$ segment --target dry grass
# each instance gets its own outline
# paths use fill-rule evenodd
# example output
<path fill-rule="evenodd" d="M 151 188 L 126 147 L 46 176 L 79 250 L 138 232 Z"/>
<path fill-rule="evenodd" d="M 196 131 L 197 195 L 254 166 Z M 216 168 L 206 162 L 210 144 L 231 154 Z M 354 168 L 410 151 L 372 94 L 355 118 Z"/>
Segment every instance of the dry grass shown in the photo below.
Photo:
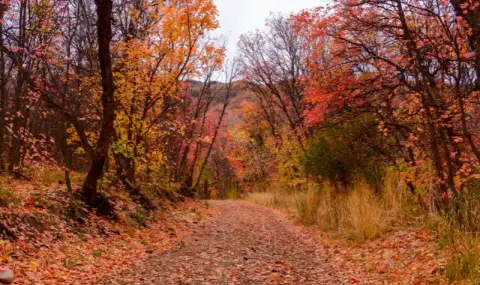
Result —
<path fill-rule="evenodd" d="M 450 253 L 450 259 L 449 259 L 445 270 L 445 274 L 448 279 L 452 281 L 466 280 L 472 284 L 480 284 L 480 236 L 470 234 L 460 231 L 455 231 L 450 233 L 447 237 L 444 237 L 448 249 Z"/>
<path fill-rule="evenodd" d="M 440 235 L 439 246 L 448 250 L 450 256 L 445 271 L 446 277 L 452 281 L 465 281 L 469 284 L 480 284 L 480 192 L 477 184 L 473 185 L 468 185 L 454 201 L 453 209 L 449 213 L 439 216 L 431 216 L 428 220 L 429 226 Z"/>
<path fill-rule="evenodd" d="M 305 185 L 303 189 L 296 192 L 280 190 L 270 192 L 254 193 L 250 194 L 247 199 L 258 204 L 270 207 L 282 209 L 289 212 L 300 222 L 306 225 L 314 225 L 325 231 L 338 234 L 346 238 L 363 241 L 377 237 L 392 229 L 405 226 L 413 221 L 420 221 L 418 198 L 413 196 L 395 173 L 389 173 L 380 193 L 376 193 L 369 185 L 363 182 L 356 183 L 353 189 L 346 191 L 340 191 L 327 183 L 320 185 Z M 459 281 L 468 284 L 480 284 L 480 196 L 479 185 L 475 185 L 464 190 L 461 197 L 455 203 L 453 213 L 438 215 L 429 215 L 423 220 L 439 236 L 439 246 L 447 251 L 450 256 L 445 269 L 445 276 L 453 282 Z"/>
<path fill-rule="evenodd" d="M 346 191 L 339 191 L 327 183 L 321 185 L 315 184 L 306 185 L 302 191 L 290 192 L 281 190 L 269 192 L 253 193 L 248 196 L 247 200 L 266 206 L 285 210 L 292 214 L 300 222 L 306 225 L 317 225 L 321 230 L 335 232 L 356 240 L 364 240 L 376 237 L 384 231 L 389 229 L 406 215 L 405 207 L 407 192 L 403 185 L 395 175 L 389 175 L 385 182 L 382 193 L 378 194 L 366 183 L 358 182 L 353 189 Z"/>
<path fill-rule="evenodd" d="M 253 193 L 252 193 L 247 196 L 247 200 L 263 206 L 272 207 L 274 206 L 274 199 L 275 195 L 274 193 L 266 192 L 255 192 Z"/>
<path fill-rule="evenodd" d="M 382 207 L 382 201 L 381 201 L 375 197 L 373 191 L 364 184 L 360 184 L 348 195 L 347 195 L 345 203 L 343 207 L 342 223 L 341 227 L 348 235 L 360 240 L 376 237 L 385 227 L 385 224 L 389 221 L 383 220 L 388 208 Z"/>

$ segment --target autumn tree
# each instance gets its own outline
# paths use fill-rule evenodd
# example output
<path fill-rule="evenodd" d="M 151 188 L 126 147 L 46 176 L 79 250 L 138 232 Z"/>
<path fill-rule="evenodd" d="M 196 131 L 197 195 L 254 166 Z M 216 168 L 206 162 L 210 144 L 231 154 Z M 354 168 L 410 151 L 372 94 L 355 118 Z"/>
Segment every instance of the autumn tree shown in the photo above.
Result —
<path fill-rule="evenodd" d="M 163 144 L 176 135 L 183 126 L 180 109 L 187 97 L 188 82 L 205 74 L 205 66 L 217 71 L 222 66 L 223 48 L 209 37 L 209 32 L 218 27 L 216 6 L 209 0 L 185 1 L 135 1 L 131 3 L 120 1 L 87 2 L 82 0 L 66 1 L 19 2 L 2 3 L 0 11 L 1 46 L 0 53 L 1 60 L 0 135 L 4 138 L 0 147 L 1 166 L 17 176 L 23 176 L 23 169 L 34 164 L 42 165 L 46 163 L 64 168 L 68 188 L 74 192 L 69 176 L 70 170 L 88 171 L 82 192 L 87 204 L 98 206 L 99 200 L 97 182 L 106 174 L 106 178 L 112 185 L 119 181 L 132 193 L 139 192 L 138 181 L 170 180 L 171 170 L 166 154 L 168 147 Z M 203 132 L 193 132 L 188 138 L 194 142 L 207 134 Z M 204 154 L 206 143 L 198 153 Z M 200 160 L 192 165 L 199 167 Z"/>
<path fill-rule="evenodd" d="M 303 148 L 303 140 L 308 134 L 303 126 L 303 114 L 305 110 L 304 92 L 304 85 L 300 79 L 309 73 L 305 61 L 312 52 L 306 43 L 306 38 L 295 32 L 294 20 L 280 15 L 273 15 L 268 19 L 266 30 L 243 35 L 238 45 L 240 53 L 239 59 L 242 70 L 257 103 L 258 107 L 262 111 L 265 118 L 270 125 L 271 131 L 279 140 L 281 136 L 280 126 L 285 125 L 289 127 L 293 137 L 298 141 L 299 145 Z"/>
<path fill-rule="evenodd" d="M 327 15 L 316 10 L 318 19 L 311 34 L 312 43 L 318 44 L 319 58 L 310 60 L 313 69 L 308 97 L 314 104 L 315 115 L 309 114 L 322 120 L 345 111 L 356 113 L 371 113 L 377 117 L 378 128 L 391 138 L 400 155 L 394 160 L 397 165 L 402 159 L 413 169 L 420 170 L 428 160 L 432 163 L 435 173 L 431 204 L 433 211 L 448 209 L 450 197 L 456 195 L 462 186 L 462 181 L 467 181 L 475 171 L 478 160 L 475 154 L 477 139 L 471 133 L 477 122 L 473 112 L 476 108 L 475 76 L 471 76 L 475 70 L 475 55 L 469 47 L 468 32 L 449 3 L 394 1 L 360 1 L 338 2 L 334 7 L 335 13 Z M 420 172 L 413 172 L 410 181 L 420 182 Z M 323 60 L 326 53 L 328 57 L 327 65 L 316 65 Z M 300 18 L 312 16 L 303 14 Z"/>
<path fill-rule="evenodd" d="M 112 63 L 110 46 L 112 38 L 112 0 L 98 0 L 96 3 L 97 23 L 98 55 L 100 66 L 102 92 L 101 99 L 103 111 L 102 112 L 102 125 L 99 137 L 95 148 L 91 166 L 83 185 L 83 194 L 88 204 L 94 206 L 97 202 L 97 180 L 101 177 L 111 142 L 111 139 L 114 133 L 115 107 L 114 95 L 115 89 L 114 81 L 112 71 Z"/>
<path fill-rule="evenodd" d="M 200 182 L 215 145 L 218 139 L 221 127 L 223 123 L 228 108 L 232 97 L 234 97 L 236 92 L 238 92 L 238 88 L 234 84 L 237 77 L 238 67 L 234 60 L 230 65 L 226 64 L 226 66 L 223 71 L 226 80 L 225 86 L 221 90 L 223 94 L 223 99 L 220 104 L 220 108 L 216 125 L 213 126 L 213 132 L 210 139 L 209 145 L 199 169 L 198 177 L 196 181 L 193 185 L 193 189 L 196 190 Z"/>
<path fill-rule="evenodd" d="M 115 77 L 119 86 L 117 94 L 119 105 L 114 150 L 118 176 L 129 191 L 137 191 L 136 170 L 140 167 L 146 172 L 156 171 L 154 167 L 161 168 L 164 148 L 158 144 L 158 139 L 172 134 L 167 130 L 169 124 L 175 124 L 180 118 L 177 110 L 186 98 L 185 81 L 198 75 L 201 71 L 199 67 L 209 60 L 212 66 L 212 70 L 216 70 L 223 60 L 223 49 L 205 35 L 218 26 L 215 7 L 211 1 L 198 0 L 200 1 L 173 1 L 156 6 L 156 2 L 136 2 L 134 6 L 123 6 L 120 29 L 121 41 L 115 47 L 115 52 L 121 55 Z"/>

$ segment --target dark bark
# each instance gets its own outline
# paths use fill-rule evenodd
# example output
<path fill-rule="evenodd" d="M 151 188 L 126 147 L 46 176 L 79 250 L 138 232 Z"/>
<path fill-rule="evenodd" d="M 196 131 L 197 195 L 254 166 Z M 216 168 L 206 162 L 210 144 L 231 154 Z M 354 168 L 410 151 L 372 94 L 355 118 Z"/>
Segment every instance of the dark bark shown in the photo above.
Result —
<path fill-rule="evenodd" d="M 8 170 L 11 172 L 15 171 L 18 167 L 20 163 L 20 159 L 21 155 L 20 151 L 22 146 L 22 142 L 21 138 L 20 129 L 22 122 L 21 114 L 23 115 L 21 110 L 22 106 L 22 97 L 24 90 L 24 76 L 22 72 L 19 72 L 16 86 L 14 95 L 13 118 L 12 135 L 11 144 L 8 161 L 9 161 Z"/>
<path fill-rule="evenodd" d="M 111 139 L 114 133 L 115 108 L 114 103 L 114 85 L 112 71 L 112 62 L 110 52 L 110 45 L 112 37 L 112 28 L 111 24 L 112 18 L 112 0 L 96 0 L 97 21 L 98 53 L 103 89 L 101 99 L 103 109 L 102 118 L 103 120 L 100 135 L 96 147 L 91 166 L 83 185 L 83 195 L 87 204 L 91 206 L 99 206 L 97 202 L 98 198 L 97 187 L 97 181 L 101 178 L 111 142 Z"/>
<path fill-rule="evenodd" d="M 400 0 L 396 0 L 399 18 L 401 22 L 403 31 L 403 37 L 406 42 L 408 53 L 414 60 L 414 74 L 418 83 L 425 86 L 420 94 L 422 104 L 425 111 L 427 131 L 429 136 L 429 143 L 436 174 L 439 181 L 436 185 L 433 195 L 435 204 L 437 209 L 431 209 L 434 211 L 442 211 L 447 209 L 449 205 L 448 195 L 446 195 L 448 190 L 456 193 L 454 178 L 455 171 L 450 157 L 450 153 L 446 141 L 446 134 L 444 128 L 434 123 L 441 117 L 441 113 L 438 109 L 434 95 L 436 87 L 436 83 L 428 68 L 422 65 L 423 60 L 418 50 L 411 34 L 403 8 Z M 447 167 L 445 172 L 444 165 Z M 443 157 L 441 150 L 443 148 Z"/>
<path fill-rule="evenodd" d="M 21 139 L 21 135 L 19 132 L 22 121 L 20 114 L 22 115 L 22 98 L 24 90 L 25 76 L 25 71 L 23 67 L 24 62 L 22 53 L 18 53 L 14 55 L 17 65 L 23 68 L 19 68 L 16 80 L 16 84 L 14 94 L 14 104 L 12 112 L 13 116 L 12 137 L 10 150 L 8 159 L 9 163 L 8 170 L 12 172 L 16 171 L 19 165 L 21 155 L 20 151 L 22 142 Z M 26 29 L 27 7 L 26 2 L 21 2 L 19 16 L 18 46 L 24 48 L 25 43 L 25 37 Z"/>
<path fill-rule="evenodd" d="M 73 167 L 73 154 L 68 144 L 67 139 L 67 123 L 64 116 L 61 114 L 59 114 L 58 119 L 57 129 L 58 133 L 55 139 L 59 150 L 62 156 L 63 163 L 65 168 L 64 173 L 65 183 L 68 191 L 72 192 L 72 188 L 70 176 L 70 171 Z"/>
<path fill-rule="evenodd" d="M 4 171 L 5 167 L 5 162 L 3 156 L 5 149 L 5 121 L 7 102 L 7 93 L 6 86 L 7 82 L 6 77 L 5 53 L 2 48 L 0 51 L 0 171 Z M 6 4 L 0 3 L 0 46 L 4 46 L 4 35 L 3 31 L 4 29 L 3 20 L 5 11 L 7 8 Z"/>
<path fill-rule="evenodd" d="M 471 1 L 463 0 L 451 0 L 452 5 L 455 9 L 456 15 L 462 17 L 467 22 L 471 29 L 471 32 L 468 37 L 470 46 L 472 51 L 475 52 L 475 57 L 476 83 L 476 90 L 480 90 L 480 6 L 477 6 L 473 9 L 470 8 L 479 3 L 478 0 Z M 465 4 L 464 8 L 461 7 Z"/>
<path fill-rule="evenodd" d="M 132 192 L 136 188 L 135 177 L 135 167 L 133 159 L 130 158 L 126 156 L 122 153 L 116 153 L 115 155 L 115 159 L 117 175 L 120 180 L 125 187 L 125 188 L 128 192 Z"/>

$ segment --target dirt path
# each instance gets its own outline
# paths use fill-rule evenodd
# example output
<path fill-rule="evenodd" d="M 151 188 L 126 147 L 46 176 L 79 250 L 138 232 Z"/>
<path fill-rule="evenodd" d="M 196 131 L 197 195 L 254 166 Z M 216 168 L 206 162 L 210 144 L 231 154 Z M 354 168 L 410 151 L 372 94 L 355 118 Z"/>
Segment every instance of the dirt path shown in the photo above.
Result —
<path fill-rule="evenodd" d="M 342 278 L 324 262 L 325 258 L 320 250 L 312 251 L 314 247 L 307 238 L 298 232 L 295 226 L 290 222 L 282 219 L 271 210 L 245 202 L 227 201 L 212 201 L 208 203 L 218 214 L 194 226 L 192 235 L 186 238 L 177 248 L 161 253 L 154 253 L 137 268 L 123 274 L 105 284 L 215 284 L 346 284 Z"/>

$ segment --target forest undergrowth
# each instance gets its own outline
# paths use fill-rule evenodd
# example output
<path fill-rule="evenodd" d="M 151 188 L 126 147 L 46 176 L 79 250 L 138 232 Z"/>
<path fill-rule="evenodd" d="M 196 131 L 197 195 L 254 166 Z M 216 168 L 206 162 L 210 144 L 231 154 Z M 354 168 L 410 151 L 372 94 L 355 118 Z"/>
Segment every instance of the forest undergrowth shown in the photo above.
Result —
<path fill-rule="evenodd" d="M 0 204 L 0 265 L 8 265 L 15 273 L 15 284 L 94 284 L 98 281 L 107 278 L 134 266 L 154 252 L 163 251 L 179 243 L 191 225 L 200 221 L 211 214 L 203 203 L 190 200 L 179 200 L 157 199 L 153 201 L 156 206 L 156 210 L 148 209 L 135 202 L 127 195 L 123 195 L 114 189 L 105 193 L 115 204 L 115 216 L 110 218 L 100 217 L 91 212 L 82 200 L 74 193 L 68 192 L 62 184 L 63 173 L 52 170 L 37 171 L 31 180 L 18 180 L 6 175 L 0 176 Z M 83 175 L 75 173 L 72 176 L 73 185 L 77 186 Z"/>
<path fill-rule="evenodd" d="M 419 196 L 413 194 L 401 180 L 398 173 L 389 172 L 379 192 L 363 181 L 355 182 L 353 188 L 345 191 L 340 191 L 327 181 L 321 184 L 312 183 L 306 184 L 302 190 L 290 191 L 281 188 L 248 194 L 244 199 L 254 203 L 279 210 L 300 224 L 315 231 L 321 244 L 328 244 L 332 251 L 351 263 L 350 266 L 356 266 L 358 262 L 371 264 L 363 267 L 368 272 L 379 272 L 383 274 L 400 274 L 409 274 L 406 272 L 396 271 L 392 269 L 402 267 L 418 270 L 427 277 L 440 272 L 446 279 L 455 284 L 477 284 L 480 279 L 480 257 L 479 238 L 474 231 L 467 232 L 464 225 L 460 225 L 453 214 L 431 214 L 423 208 L 428 201 L 421 201 Z M 471 209 L 462 209 L 462 213 L 469 213 L 470 217 L 463 217 L 471 223 L 477 221 L 477 206 L 463 201 L 462 206 Z M 385 252 L 394 257 L 389 264 L 385 259 Z M 417 262 L 407 261 L 408 256 L 415 256 Z M 474 197 L 469 197 L 468 202 Z"/>

